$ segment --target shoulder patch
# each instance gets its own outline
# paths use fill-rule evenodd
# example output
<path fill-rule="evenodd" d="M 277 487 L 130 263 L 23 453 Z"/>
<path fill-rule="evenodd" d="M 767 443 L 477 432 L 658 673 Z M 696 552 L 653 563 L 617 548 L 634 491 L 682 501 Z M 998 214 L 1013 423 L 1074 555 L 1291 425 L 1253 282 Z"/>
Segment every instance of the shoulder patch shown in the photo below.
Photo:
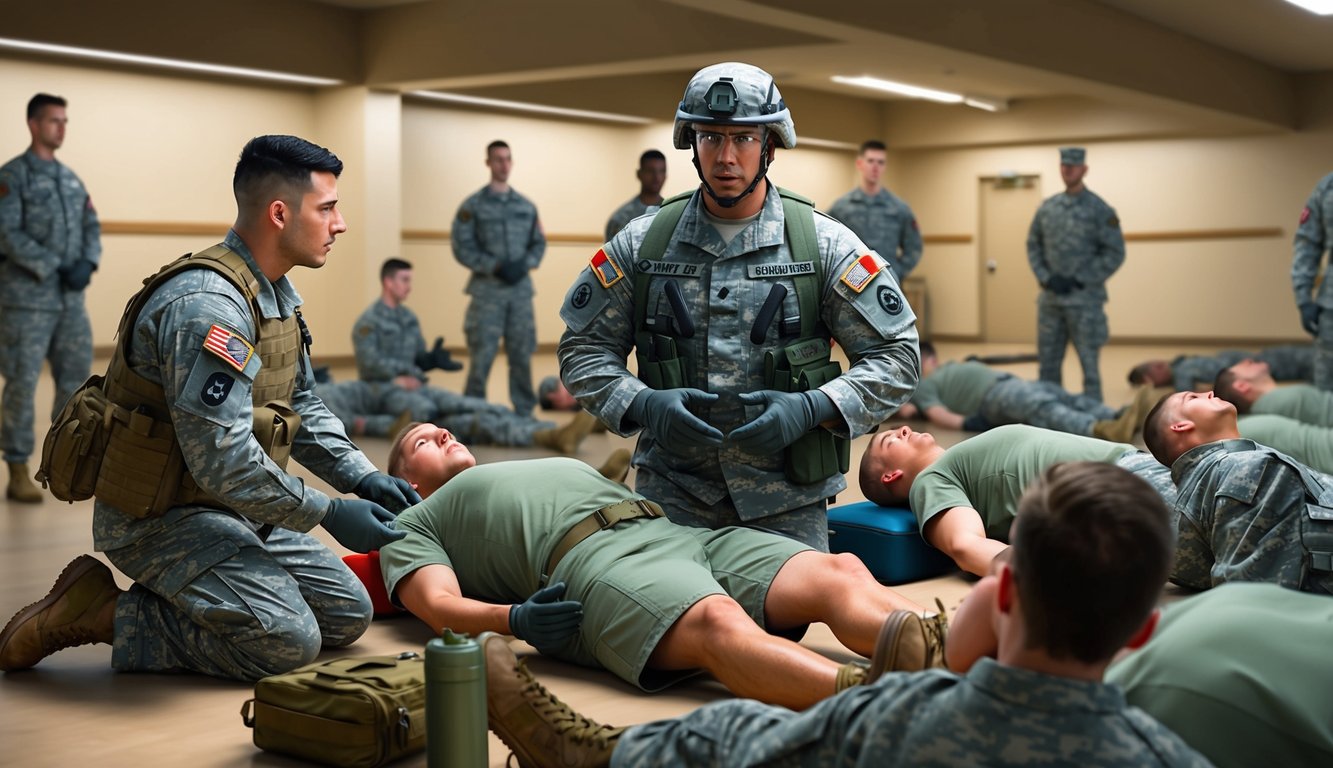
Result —
<path fill-rule="evenodd" d="M 217 325 L 212 325 L 203 343 L 203 349 L 217 356 L 226 362 L 237 371 L 243 371 L 254 353 L 254 348 L 247 340 L 225 328 Z"/>
<path fill-rule="evenodd" d="M 1311 215 L 1311 211 L 1309 207 L 1305 206 L 1302 211 L 1299 218 L 1299 224 L 1303 224 L 1307 222 Z M 0 192 L 0 196 L 3 196 L 3 192 Z"/>
<path fill-rule="evenodd" d="M 371 335 L 373 329 L 371 325 L 367 324 L 357 326 L 356 332 L 359 336 L 364 337 Z"/>
<path fill-rule="evenodd" d="M 465 208 L 460 208 L 457 215 L 458 221 L 465 223 L 472 219 L 472 215 L 471 211 Z"/>
<path fill-rule="evenodd" d="M 613 259 L 606 255 L 603 249 L 599 249 L 590 260 L 590 269 L 604 288 L 609 288 L 625 276 Z"/>
<path fill-rule="evenodd" d="M 210 407 L 217 407 L 226 401 L 235 383 L 235 378 L 223 372 L 216 372 L 210 376 L 204 385 L 200 393 L 201 402 Z"/>
<path fill-rule="evenodd" d="M 842 282 L 858 294 L 862 292 L 886 266 L 885 262 L 879 257 L 873 253 L 868 253 L 854 260 L 841 277 Z"/>
<path fill-rule="evenodd" d="M 1113 227 L 1119 227 L 1120 223 L 1118 217 L 1113 215 L 1107 219 L 1107 225 Z"/>
<path fill-rule="evenodd" d="M 0 182 L 0 198 L 6 197 L 9 192 L 9 185 L 3 182 Z"/>

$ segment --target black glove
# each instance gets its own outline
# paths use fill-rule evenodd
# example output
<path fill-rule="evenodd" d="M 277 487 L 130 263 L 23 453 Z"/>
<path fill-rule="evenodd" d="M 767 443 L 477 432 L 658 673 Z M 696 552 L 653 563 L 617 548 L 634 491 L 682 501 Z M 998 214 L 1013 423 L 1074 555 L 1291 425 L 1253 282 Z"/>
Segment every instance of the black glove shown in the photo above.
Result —
<path fill-rule="evenodd" d="M 557 582 L 536 592 L 523 603 L 511 606 L 509 620 L 511 633 L 516 637 L 529 643 L 541 651 L 558 648 L 578 631 L 582 617 L 582 604 L 575 600 L 562 600 L 566 587 L 565 582 Z"/>
<path fill-rule="evenodd" d="M 687 406 L 692 403 L 699 404 L 711 403 L 718 399 L 718 395 L 691 388 L 680 388 L 665 390 L 645 389 L 636 396 L 626 411 L 630 419 L 650 430 L 655 440 L 669 449 L 679 448 L 716 447 L 722 443 L 722 433 L 690 412 Z"/>
<path fill-rule="evenodd" d="M 91 276 L 97 267 L 91 262 L 85 259 L 79 259 L 71 264 L 60 267 L 58 271 L 62 285 L 68 291 L 80 291 L 84 289 L 90 284 Z"/>
<path fill-rule="evenodd" d="M 961 428 L 966 431 L 977 432 L 983 432 L 991 429 L 993 425 L 980 413 L 976 413 L 965 417 L 962 423 Z"/>
<path fill-rule="evenodd" d="M 313 372 L 314 381 L 319 384 L 328 383 L 332 383 L 333 379 L 330 366 L 322 366 L 314 367 Z"/>
<path fill-rule="evenodd" d="M 495 275 L 509 285 L 515 284 L 522 280 L 524 276 L 528 273 L 528 267 L 523 259 L 519 259 L 502 262 L 499 266 Z"/>
<path fill-rule="evenodd" d="M 358 499 L 333 499 L 320 524 L 341 544 L 354 552 L 365 553 L 376 550 L 387 544 L 404 538 L 408 532 L 393 529 L 394 514 L 370 501 Z"/>
<path fill-rule="evenodd" d="M 442 336 L 436 339 L 432 348 L 428 351 L 422 351 L 415 356 L 414 361 L 417 367 L 424 371 L 428 371 L 432 369 L 439 369 L 445 371 L 455 371 L 463 369 L 463 364 L 453 360 L 450 352 L 443 347 L 444 340 Z"/>
<path fill-rule="evenodd" d="M 1301 323 L 1304 330 L 1313 336 L 1317 334 L 1321 307 L 1311 302 L 1300 304 L 1299 309 L 1301 317 Z"/>
<path fill-rule="evenodd" d="M 375 503 L 396 514 L 410 506 L 421 502 L 421 498 L 406 480 L 378 472 L 373 472 L 365 477 L 355 486 L 354 491 L 357 496 Z"/>
<path fill-rule="evenodd" d="M 1058 295 L 1064 295 L 1070 293 L 1072 290 L 1083 287 L 1077 280 L 1067 276 L 1056 274 L 1051 277 L 1046 284 L 1045 287 Z"/>
<path fill-rule="evenodd" d="M 762 390 L 757 392 L 740 394 L 739 399 L 743 405 L 765 405 L 765 411 L 753 420 L 731 432 L 727 438 L 748 453 L 760 455 L 773 454 L 783 449 L 822 422 L 838 415 L 837 408 L 826 394 L 815 390 L 791 393 L 771 390 Z"/>

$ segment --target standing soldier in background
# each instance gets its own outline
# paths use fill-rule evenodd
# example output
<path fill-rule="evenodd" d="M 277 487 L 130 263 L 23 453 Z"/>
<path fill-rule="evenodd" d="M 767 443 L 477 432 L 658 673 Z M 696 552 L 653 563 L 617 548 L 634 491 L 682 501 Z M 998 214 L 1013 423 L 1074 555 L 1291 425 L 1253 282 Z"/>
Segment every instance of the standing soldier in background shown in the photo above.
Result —
<path fill-rule="evenodd" d="M 5 498 L 24 503 L 40 503 L 42 494 L 29 477 L 27 462 L 34 448 L 34 401 L 36 387 L 44 359 L 50 362 L 55 385 L 52 415 L 59 412 L 64 402 L 89 376 L 92 357 L 92 332 L 83 294 L 101 258 L 100 225 L 89 194 L 75 173 L 55 159 L 55 151 L 63 145 L 66 128 L 66 100 L 40 92 L 27 103 L 27 124 L 32 140 L 29 150 L 0 168 L 0 316 L 0 373 L 5 379 L 0 420 L 0 445 L 10 474 Z"/>
<path fill-rule="evenodd" d="M 512 153 L 506 142 L 496 140 L 488 144 L 486 164 L 492 177 L 488 185 L 466 199 L 458 209 L 450 236 L 455 258 L 473 272 L 465 290 L 472 298 L 466 313 L 464 329 L 471 357 L 464 394 L 484 400 L 487 396 L 487 379 L 503 335 L 509 371 L 509 392 L 515 414 L 530 416 L 536 403 L 531 374 L 531 358 L 537 346 L 533 305 L 533 283 L 528 273 L 540 264 L 547 244 L 534 204 L 508 186 L 508 180 L 512 167 Z"/>
<path fill-rule="evenodd" d="M 1083 394 L 1099 401 L 1103 399 L 1099 367 L 1100 350 L 1109 337 L 1104 305 L 1107 299 L 1105 281 L 1124 263 L 1125 249 L 1119 221 L 1114 209 L 1084 186 L 1083 179 L 1086 174 L 1085 151 L 1081 146 L 1060 148 L 1060 174 L 1066 190 L 1045 200 L 1034 217 L 1027 240 L 1028 260 L 1042 290 L 1038 299 L 1039 380 L 1062 384 L 1062 365 L 1069 340 L 1073 342 L 1083 373 Z"/>
<path fill-rule="evenodd" d="M 1294 240 L 1294 255 L 1291 273 L 1294 292 L 1303 328 L 1314 337 L 1315 358 L 1313 384 L 1320 388 L 1333 390 L 1333 282 L 1325 277 L 1315 297 L 1314 292 L 1315 281 L 1325 254 L 1333 245 L 1333 173 L 1319 180 L 1301 213 Z"/>
<path fill-rule="evenodd" d="M 887 261 L 899 283 L 916 267 L 922 256 L 923 245 L 917 221 L 909 205 L 882 185 L 882 177 L 886 164 L 886 144 L 877 140 L 868 140 L 861 145 L 855 165 L 861 176 L 860 186 L 835 201 L 828 211 L 830 215 L 842 222 L 869 246 Z"/>
<path fill-rule="evenodd" d="M 661 191 L 666 179 L 666 160 L 664 154 L 657 150 L 647 150 L 641 154 L 636 174 L 641 186 L 639 194 L 625 203 L 612 214 L 605 228 L 605 240 L 609 240 L 632 219 L 645 213 L 649 207 L 660 205 L 663 200 Z"/>
<path fill-rule="evenodd" d="M 734 62 L 705 67 L 690 80 L 676 113 L 673 142 L 677 149 L 692 149 L 701 184 L 693 192 L 667 200 L 657 212 L 633 220 L 595 254 L 569 290 L 560 314 L 567 325 L 558 349 L 562 380 L 583 406 L 623 437 L 642 430 L 635 457 L 637 491 L 659 503 L 674 522 L 712 528 L 739 524 L 789 536 L 827 552 L 826 500 L 846 487 L 847 440 L 872 431 L 911 395 L 920 373 L 915 318 L 890 270 L 848 228 L 815 210 L 809 201 L 777 187 L 765 177 L 777 149 L 796 146 L 794 123 L 771 75 L 756 67 Z M 830 338 L 835 339 L 852 363 L 848 371 L 830 359 Z M 625 365 L 635 349 L 638 378 Z"/>

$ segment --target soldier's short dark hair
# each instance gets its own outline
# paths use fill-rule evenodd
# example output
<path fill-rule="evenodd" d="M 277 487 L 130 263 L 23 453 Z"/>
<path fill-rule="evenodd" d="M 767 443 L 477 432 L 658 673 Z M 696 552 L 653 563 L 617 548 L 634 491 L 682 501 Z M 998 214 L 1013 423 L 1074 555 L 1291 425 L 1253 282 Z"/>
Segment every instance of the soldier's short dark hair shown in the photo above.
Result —
<path fill-rule="evenodd" d="M 494 140 L 487 145 L 486 154 L 487 159 L 489 160 L 494 150 L 499 149 L 510 149 L 509 145 L 504 140 Z"/>
<path fill-rule="evenodd" d="M 295 136 L 279 135 L 266 135 L 251 139 L 243 149 L 234 172 L 233 191 L 239 206 L 245 208 L 258 202 L 262 196 L 270 200 L 282 197 L 282 193 L 298 192 L 302 195 L 312 187 L 311 173 L 327 172 L 339 177 L 343 169 L 342 161 L 327 149 Z"/>
<path fill-rule="evenodd" d="M 929 357 L 936 357 L 937 355 L 936 349 L 932 342 L 928 340 L 920 340 L 919 343 L 920 358 L 923 360 Z"/>
<path fill-rule="evenodd" d="M 1143 427 L 1143 439 L 1148 450 L 1158 462 L 1169 468 L 1176 458 L 1167 444 L 1167 430 L 1170 425 L 1170 413 L 1166 404 L 1172 395 L 1167 395 L 1160 399 L 1156 405 L 1151 409 L 1145 419 Z"/>
<path fill-rule="evenodd" d="M 1039 648 L 1058 659 L 1073 659 L 1089 664 L 1107 661 L 1139 630 L 1153 609 L 1169 573 L 1174 555 L 1174 540 L 1165 501 L 1147 482 L 1120 467 L 1102 462 L 1071 462 L 1051 466 L 1028 488 L 1020 499 L 1013 529 L 1011 562 L 1029 648 Z"/>
<path fill-rule="evenodd" d="M 1214 382 L 1213 391 L 1217 397 L 1233 404 L 1236 408 L 1239 415 L 1244 415 L 1250 412 L 1252 403 L 1237 389 L 1237 382 L 1239 378 L 1236 373 L 1229 369 L 1224 369 L 1218 373 Z"/>
<path fill-rule="evenodd" d="M 888 151 L 885 143 L 879 140 L 872 139 L 863 142 L 860 146 L 858 154 L 864 155 L 869 150 Z"/>
<path fill-rule="evenodd" d="M 68 102 L 62 97 L 45 93 L 37 93 L 28 101 L 26 115 L 28 120 L 32 120 L 38 117 L 43 109 L 48 106 L 66 107 Z"/>
<path fill-rule="evenodd" d="M 394 276 L 400 272 L 413 269 L 413 265 L 409 262 L 403 259 L 395 257 L 391 257 L 383 262 L 380 272 L 380 279 L 383 280 Z"/>
<path fill-rule="evenodd" d="M 651 160 L 660 160 L 665 162 L 666 158 L 664 154 L 660 151 L 655 149 L 645 150 L 640 156 L 639 161 L 639 167 L 643 168 L 646 163 Z"/>
<path fill-rule="evenodd" d="M 1129 371 L 1128 378 L 1128 382 L 1133 385 L 1138 385 L 1147 382 L 1148 378 L 1148 369 L 1152 362 L 1144 362 L 1135 366 Z"/>

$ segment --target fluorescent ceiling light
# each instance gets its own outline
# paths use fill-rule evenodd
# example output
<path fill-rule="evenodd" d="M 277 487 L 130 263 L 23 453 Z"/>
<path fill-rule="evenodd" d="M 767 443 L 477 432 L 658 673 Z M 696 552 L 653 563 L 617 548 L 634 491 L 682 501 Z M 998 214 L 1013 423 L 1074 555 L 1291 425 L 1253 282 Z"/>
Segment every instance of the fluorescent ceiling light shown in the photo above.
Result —
<path fill-rule="evenodd" d="M 967 106 L 990 112 L 1000 112 L 1007 111 L 1009 106 L 1007 100 L 976 96 L 965 96 L 963 103 Z"/>
<path fill-rule="evenodd" d="M 220 65 L 86 48 L 33 42 L 0 37 L 0 49 L 17 50 L 140 65 L 178 70 L 316 86 L 329 86 L 341 84 L 341 80 L 265 70 Z"/>
<path fill-rule="evenodd" d="M 1286 1 L 1312 13 L 1325 16 L 1333 15 L 1333 0 L 1288 0 Z"/>
<path fill-rule="evenodd" d="M 835 82 L 917 98 L 944 103 L 958 104 L 964 102 L 964 97 L 959 94 L 866 76 L 855 77 L 835 76 L 831 79 Z"/>
<path fill-rule="evenodd" d="M 577 118 L 642 125 L 652 124 L 654 120 L 647 118 L 595 111 L 562 108 L 529 103 L 479 97 L 445 92 L 417 90 L 407 92 L 407 95 L 437 101 L 518 111 Z"/>

